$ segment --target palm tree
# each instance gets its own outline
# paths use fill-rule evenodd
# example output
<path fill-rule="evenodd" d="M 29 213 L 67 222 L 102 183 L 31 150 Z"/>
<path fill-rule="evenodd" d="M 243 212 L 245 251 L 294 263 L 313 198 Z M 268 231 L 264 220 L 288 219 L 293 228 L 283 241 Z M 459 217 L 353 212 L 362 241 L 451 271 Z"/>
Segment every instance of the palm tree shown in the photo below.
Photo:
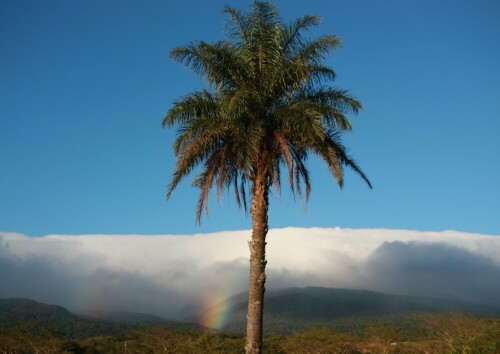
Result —
<path fill-rule="evenodd" d="M 262 325 L 266 259 L 265 255 L 266 235 L 268 231 L 268 197 L 271 186 L 279 195 L 281 183 L 281 169 L 285 169 L 291 191 L 307 202 L 311 187 L 306 161 L 310 153 L 322 159 L 342 189 L 343 183 L 343 168 L 347 166 L 353 170 L 371 187 L 369 180 L 349 155 L 341 141 L 341 134 L 352 130 L 346 114 L 358 112 L 363 106 L 346 91 L 327 85 L 335 79 L 334 70 L 322 64 L 327 55 L 341 44 L 335 35 L 325 35 L 313 40 L 303 37 L 303 32 L 319 24 L 320 20 L 317 16 L 305 16 L 287 24 L 283 23 L 275 6 L 269 3 L 256 1 L 248 13 L 229 7 L 223 8 L 228 17 L 226 29 L 227 39 L 214 43 L 196 42 L 171 50 L 170 57 L 189 67 L 208 82 L 208 89 L 192 93 L 176 101 L 162 122 L 164 127 L 178 127 L 178 134 L 173 146 L 177 160 L 167 194 L 167 200 L 180 182 L 196 168 L 200 169 L 192 184 L 201 190 L 197 208 L 197 222 L 200 223 L 204 208 L 208 212 L 209 191 L 216 189 L 218 199 L 225 188 L 233 188 L 238 206 L 247 210 L 247 196 L 250 191 L 250 213 L 252 220 L 252 238 L 249 242 L 250 258 L 246 353 L 260 353 L 262 349 Z"/>

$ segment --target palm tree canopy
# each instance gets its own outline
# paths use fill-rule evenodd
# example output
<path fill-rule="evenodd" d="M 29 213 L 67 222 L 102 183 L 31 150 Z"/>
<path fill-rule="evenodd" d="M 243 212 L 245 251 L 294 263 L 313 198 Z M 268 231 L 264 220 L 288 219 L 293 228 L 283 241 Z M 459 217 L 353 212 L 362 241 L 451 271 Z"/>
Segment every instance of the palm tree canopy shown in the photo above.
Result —
<path fill-rule="evenodd" d="M 228 18 L 226 29 L 227 39 L 216 43 L 194 42 L 170 51 L 171 58 L 189 67 L 209 83 L 208 89 L 192 93 L 178 100 L 169 111 L 163 121 L 163 127 L 178 126 L 178 133 L 174 145 L 177 162 L 167 193 L 167 199 L 179 183 L 197 167 L 201 166 L 201 172 L 194 178 L 193 185 L 201 189 L 197 212 L 198 223 L 204 208 L 208 211 L 209 191 L 215 187 L 218 197 L 225 188 L 234 188 L 237 204 L 246 208 L 247 187 L 257 172 L 265 174 L 269 185 L 279 193 L 281 184 L 281 167 L 285 168 L 291 190 L 307 200 L 310 193 L 309 173 L 305 163 L 310 152 L 322 159 L 342 189 L 343 183 L 343 168 L 347 166 L 353 170 L 371 187 L 370 181 L 347 152 L 341 141 L 341 134 L 352 130 L 346 114 L 357 114 L 363 105 L 346 91 L 330 86 L 335 78 L 334 70 L 322 64 L 324 59 L 341 44 L 335 35 L 325 35 L 313 40 L 303 37 L 304 32 L 321 23 L 317 16 L 305 16 L 287 24 L 283 23 L 274 4 L 256 1 L 248 14 L 227 6 L 224 11 Z"/>

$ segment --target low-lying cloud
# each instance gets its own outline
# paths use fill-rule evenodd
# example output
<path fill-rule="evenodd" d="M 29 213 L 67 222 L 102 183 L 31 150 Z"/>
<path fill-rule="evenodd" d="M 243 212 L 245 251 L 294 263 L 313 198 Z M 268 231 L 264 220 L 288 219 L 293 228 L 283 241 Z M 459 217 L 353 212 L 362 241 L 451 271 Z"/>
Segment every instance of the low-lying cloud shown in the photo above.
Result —
<path fill-rule="evenodd" d="M 105 310 L 146 312 L 179 319 L 196 313 L 211 299 L 221 299 L 246 290 L 248 275 L 248 241 L 251 231 L 232 231 L 188 236 L 172 235 L 147 236 L 143 235 L 52 235 L 34 238 L 12 233 L 0 233 L 0 297 L 24 297 L 43 302 L 62 305 L 76 312 L 88 313 Z M 360 229 L 287 228 L 270 230 L 268 238 L 268 289 L 275 289 L 296 286 L 316 286 L 363 289 L 392 293 L 456 298 L 476 302 L 500 304 L 500 236 L 472 234 L 451 231 L 439 232 L 423 232 L 402 230 Z"/>

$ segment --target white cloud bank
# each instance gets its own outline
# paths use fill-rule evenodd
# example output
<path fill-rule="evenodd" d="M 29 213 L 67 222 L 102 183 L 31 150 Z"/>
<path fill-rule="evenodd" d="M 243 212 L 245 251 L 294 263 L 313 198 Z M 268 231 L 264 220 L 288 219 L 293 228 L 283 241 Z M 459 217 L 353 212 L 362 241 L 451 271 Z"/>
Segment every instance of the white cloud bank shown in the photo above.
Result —
<path fill-rule="evenodd" d="M 141 235 L 51 235 L 43 237 L 28 237 L 20 234 L 0 233 L 0 297 L 25 297 L 44 302 L 59 304 L 79 313 L 105 310 L 123 310 L 153 313 L 177 319 L 197 311 L 210 299 L 219 296 L 217 300 L 246 290 L 248 271 L 248 241 L 251 231 L 233 231 L 188 236 L 174 235 L 145 236 Z M 438 232 L 424 232 L 400 230 L 364 229 L 285 228 L 270 230 L 268 237 L 268 274 L 267 289 L 273 289 L 294 286 L 317 286 L 365 289 L 391 293 L 436 296 L 449 296 L 470 301 L 500 304 L 500 236 L 471 234 L 452 231 Z"/>

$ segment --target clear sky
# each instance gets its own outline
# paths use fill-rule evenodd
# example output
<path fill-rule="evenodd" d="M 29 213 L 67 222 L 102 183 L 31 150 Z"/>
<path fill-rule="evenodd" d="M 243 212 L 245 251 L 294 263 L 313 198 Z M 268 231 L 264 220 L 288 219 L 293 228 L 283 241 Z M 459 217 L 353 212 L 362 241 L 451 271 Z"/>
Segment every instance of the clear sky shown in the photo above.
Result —
<path fill-rule="evenodd" d="M 170 50 L 194 40 L 215 41 L 224 38 L 223 5 L 247 9 L 252 1 L 126 1 L 4 0 L 0 2 L 0 231 L 18 232 L 34 236 L 49 234 L 167 234 L 185 234 L 250 228 L 250 219 L 237 209 L 232 194 L 210 204 L 211 213 L 198 228 L 195 223 L 196 190 L 192 189 L 188 180 L 181 185 L 167 204 L 164 196 L 175 161 L 171 147 L 176 132 L 161 129 L 161 120 L 176 98 L 205 86 L 196 76 L 167 57 Z M 307 214 L 285 188 L 280 199 L 271 198 L 270 226 L 385 228 L 424 230 L 453 230 L 500 235 L 500 227 L 500 4 L 497 0 L 463 1 L 456 0 L 328 1 L 319 0 L 301 1 L 275 1 L 285 21 L 307 14 L 320 15 L 324 22 L 311 36 L 334 32 L 344 44 L 327 62 L 338 74 L 337 86 L 348 89 L 365 104 L 365 111 L 352 119 L 355 132 L 344 140 L 375 186 L 370 191 L 357 176 L 349 173 L 344 190 L 340 191 L 321 163 L 310 159 L 313 188 Z"/>

